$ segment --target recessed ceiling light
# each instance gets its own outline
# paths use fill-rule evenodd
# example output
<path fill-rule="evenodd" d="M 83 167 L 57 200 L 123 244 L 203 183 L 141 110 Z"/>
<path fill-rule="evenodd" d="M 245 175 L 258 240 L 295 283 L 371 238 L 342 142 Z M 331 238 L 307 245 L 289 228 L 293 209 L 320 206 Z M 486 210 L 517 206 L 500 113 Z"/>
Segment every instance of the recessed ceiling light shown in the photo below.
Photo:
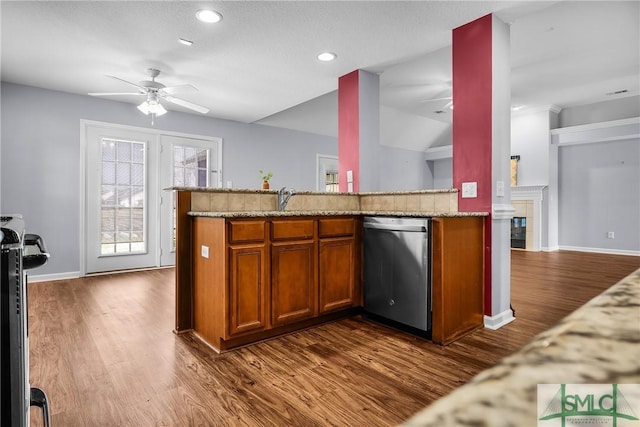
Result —
<path fill-rule="evenodd" d="M 178 39 L 179 43 L 180 43 L 186 46 L 190 46 L 193 45 L 193 41 L 188 40 L 183 38 L 180 38 Z"/>
<path fill-rule="evenodd" d="M 203 22 L 210 23 L 216 23 L 222 20 L 222 15 L 219 13 L 215 11 L 211 10 L 199 10 L 196 14 L 197 19 Z"/>
<path fill-rule="evenodd" d="M 517 111 L 522 109 L 523 107 L 524 109 L 524 105 L 515 106 L 515 105 L 511 107 L 512 112 L 513 111 Z"/>
<path fill-rule="evenodd" d="M 322 52 L 324 53 L 320 53 L 317 57 L 318 60 L 325 62 L 327 62 L 335 60 L 337 57 L 338 56 L 334 53 L 330 52 Z"/>

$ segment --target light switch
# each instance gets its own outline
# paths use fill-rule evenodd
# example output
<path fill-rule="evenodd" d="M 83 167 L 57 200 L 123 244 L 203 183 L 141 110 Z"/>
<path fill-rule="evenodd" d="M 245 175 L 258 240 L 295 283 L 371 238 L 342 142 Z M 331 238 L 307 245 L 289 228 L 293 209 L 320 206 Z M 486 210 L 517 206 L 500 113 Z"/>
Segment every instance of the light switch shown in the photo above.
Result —
<path fill-rule="evenodd" d="M 349 170 L 346 172 L 347 176 L 347 181 L 348 183 L 352 183 L 353 181 L 353 171 L 351 170 Z"/>
<path fill-rule="evenodd" d="M 465 182 L 467 183 L 462 183 L 462 198 L 476 198 L 477 196 L 477 182 Z"/>
<path fill-rule="evenodd" d="M 233 181 L 230 180 L 226 181 L 226 188 L 232 188 L 232 182 Z"/>
<path fill-rule="evenodd" d="M 201 256 L 208 259 L 209 257 L 209 247 L 207 246 L 202 245 L 201 248 Z"/>
<path fill-rule="evenodd" d="M 504 181 L 502 181 L 498 180 L 496 183 L 496 196 L 499 197 L 504 197 L 505 193 L 504 186 Z"/>

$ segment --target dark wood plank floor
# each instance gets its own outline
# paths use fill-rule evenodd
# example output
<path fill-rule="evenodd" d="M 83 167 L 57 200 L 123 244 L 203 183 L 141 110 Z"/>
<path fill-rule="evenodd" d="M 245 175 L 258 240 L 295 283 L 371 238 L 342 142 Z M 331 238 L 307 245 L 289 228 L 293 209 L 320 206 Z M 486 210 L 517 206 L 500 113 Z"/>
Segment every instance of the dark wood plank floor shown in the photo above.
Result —
<path fill-rule="evenodd" d="M 640 257 L 563 252 L 543 253 L 512 251 L 512 304 L 518 319 L 497 331 L 481 329 L 446 347 L 357 318 L 338 321 L 219 355 L 188 335 L 177 336 L 172 333 L 174 318 L 174 282 L 172 269 L 126 273 L 71 280 L 36 283 L 29 285 L 30 382 L 49 393 L 52 426 L 385 426 L 397 424 L 492 365 L 640 266 Z M 39 408 L 31 408 L 32 426 L 42 426 Z"/>

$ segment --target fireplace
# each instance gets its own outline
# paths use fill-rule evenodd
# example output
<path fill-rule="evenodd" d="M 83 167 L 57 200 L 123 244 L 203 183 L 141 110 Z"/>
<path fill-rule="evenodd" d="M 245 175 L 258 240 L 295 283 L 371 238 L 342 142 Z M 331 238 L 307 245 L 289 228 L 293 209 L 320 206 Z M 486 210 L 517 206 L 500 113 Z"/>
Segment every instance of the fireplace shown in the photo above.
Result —
<path fill-rule="evenodd" d="M 527 217 L 514 217 L 511 221 L 511 248 L 520 249 L 526 249 L 526 239 Z"/>
<path fill-rule="evenodd" d="M 516 187 L 511 187 L 511 204 L 514 209 L 514 216 L 512 220 L 511 231 L 511 247 L 531 251 L 540 251 L 543 245 L 542 241 L 544 221 L 543 210 L 543 192 L 546 186 L 520 186 Z"/>

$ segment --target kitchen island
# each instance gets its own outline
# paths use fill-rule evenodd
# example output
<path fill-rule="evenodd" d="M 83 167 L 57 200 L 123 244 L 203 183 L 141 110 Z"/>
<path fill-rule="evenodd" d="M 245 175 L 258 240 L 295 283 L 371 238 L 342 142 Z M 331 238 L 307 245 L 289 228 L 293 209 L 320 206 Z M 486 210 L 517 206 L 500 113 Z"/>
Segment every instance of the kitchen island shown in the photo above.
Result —
<path fill-rule="evenodd" d="M 457 190 L 428 190 L 413 192 L 346 194 L 307 192 L 297 193 L 284 211 L 277 210 L 276 191 L 174 188 L 177 192 L 176 295 L 176 333 L 191 331 L 218 352 L 342 317 L 360 314 L 362 305 L 362 215 L 430 217 L 433 221 L 433 341 L 446 344 L 483 325 L 483 288 L 484 220 L 487 214 L 479 212 L 457 212 Z"/>

